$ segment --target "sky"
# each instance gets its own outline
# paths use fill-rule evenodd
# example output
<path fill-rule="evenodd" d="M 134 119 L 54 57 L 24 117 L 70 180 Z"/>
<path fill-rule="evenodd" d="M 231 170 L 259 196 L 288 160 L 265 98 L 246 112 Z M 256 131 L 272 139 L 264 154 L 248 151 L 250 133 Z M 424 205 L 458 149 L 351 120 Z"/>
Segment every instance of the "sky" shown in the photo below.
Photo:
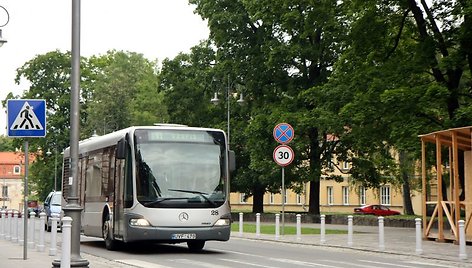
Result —
<path fill-rule="evenodd" d="M 191 47 L 195 46 L 202 40 L 208 38 L 209 32 L 206 22 L 201 17 L 194 13 L 194 6 L 188 4 L 188 0 L 81 0 L 81 39 L 80 48 L 81 56 L 103 55 L 108 51 L 113 49 L 141 53 L 148 59 L 161 61 L 167 58 L 172 58 L 181 52 L 189 52 Z M 0 0 L 0 6 L 4 7 L 9 13 L 9 23 L 2 27 L 2 37 L 8 41 L 0 49 L 0 100 L 4 100 L 10 91 L 19 96 L 28 88 L 29 84 L 25 81 L 21 81 L 19 86 L 14 81 L 17 69 L 37 55 L 45 54 L 50 51 L 58 50 L 62 52 L 71 51 L 71 28 L 72 0 Z M 0 135 L 6 135 L 6 110 L 0 107 Z M 4 10 L 0 8 L 0 26 L 6 22 L 7 16 Z"/>

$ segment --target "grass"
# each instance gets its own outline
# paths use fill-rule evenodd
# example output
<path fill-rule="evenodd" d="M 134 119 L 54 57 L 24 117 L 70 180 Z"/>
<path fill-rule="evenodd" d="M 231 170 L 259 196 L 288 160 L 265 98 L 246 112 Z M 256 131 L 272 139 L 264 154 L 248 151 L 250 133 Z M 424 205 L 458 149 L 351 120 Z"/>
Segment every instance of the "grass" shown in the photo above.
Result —
<path fill-rule="evenodd" d="M 275 225 L 260 224 L 260 234 L 275 234 Z M 320 234 L 320 229 L 316 228 L 302 227 L 301 230 L 301 234 Z M 244 233 L 256 233 L 256 224 L 243 224 L 243 229 Z M 284 230 L 284 234 L 289 235 L 296 235 L 296 226 L 285 226 Z M 347 231 L 343 230 L 338 230 L 326 229 L 324 234 L 347 234 Z M 231 225 L 231 231 L 235 232 L 239 232 L 239 223 L 236 222 Z M 280 225 L 280 233 L 282 233 L 282 225 Z"/>

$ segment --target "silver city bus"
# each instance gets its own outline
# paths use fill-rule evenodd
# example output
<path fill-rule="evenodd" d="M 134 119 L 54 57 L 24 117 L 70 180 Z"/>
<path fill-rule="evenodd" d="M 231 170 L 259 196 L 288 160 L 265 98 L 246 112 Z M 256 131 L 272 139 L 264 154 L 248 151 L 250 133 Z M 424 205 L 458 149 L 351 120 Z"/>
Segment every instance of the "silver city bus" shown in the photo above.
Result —
<path fill-rule="evenodd" d="M 234 152 L 228 150 L 225 134 L 222 130 L 171 125 L 132 127 L 79 142 L 78 177 L 78 195 L 80 204 L 83 208 L 81 226 L 85 235 L 104 238 L 107 249 L 113 250 L 119 242 L 146 241 L 168 243 L 187 243 L 190 250 L 201 250 L 207 240 L 229 241 L 231 220 L 229 198 L 229 176 L 235 165 Z M 63 176 L 63 198 L 67 202 L 70 190 L 69 179 L 70 175 L 70 147 L 64 151 Z"/>

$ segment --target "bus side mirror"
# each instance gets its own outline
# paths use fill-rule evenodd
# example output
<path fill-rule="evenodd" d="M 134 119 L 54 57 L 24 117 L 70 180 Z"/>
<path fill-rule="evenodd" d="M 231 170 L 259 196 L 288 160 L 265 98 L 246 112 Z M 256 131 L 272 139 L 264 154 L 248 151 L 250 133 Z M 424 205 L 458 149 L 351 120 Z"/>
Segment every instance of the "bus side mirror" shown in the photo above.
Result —
<path fill-rule="evenodd" d="M 125 138 L 123 138 L 118 141 L 116 149 L 116 158 L 119 159 L 125 159 L 127 154 L 127 142 Z"/>
<path fill-rule="evenodd" d="M 228 161 L 229 163 L 229 168 L 230 172 L 232 172 L 236 170 L 236 159 L 235 152 L 230 150 L 228 153 L 229 157 Z"/>

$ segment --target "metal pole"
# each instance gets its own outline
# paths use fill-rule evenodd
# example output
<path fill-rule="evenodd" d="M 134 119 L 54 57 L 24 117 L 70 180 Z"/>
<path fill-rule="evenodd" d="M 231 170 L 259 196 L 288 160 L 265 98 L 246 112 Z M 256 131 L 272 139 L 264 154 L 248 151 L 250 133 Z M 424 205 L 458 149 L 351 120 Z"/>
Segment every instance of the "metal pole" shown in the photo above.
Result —
<path fill-rule="evenodd" d="M 55 148 L 55 164 L 54 173 L 55 171 L 54 176 L 54 191 L 56 191 L 57 185 L 57 148 Z M 57 144 L 56 145 L 57 147 Z"/>
<path fill-rule="evenodd" d="M 298 214 L 296 216 L 296 238 L 297 240 L 301 240 L 301 216 L 302 215 Z"/>
<path fill-rule="evenodd" d="M 416 218 L 415 221 L 415 225 L 416 243 L 416 251 L 415 249 L 416 254 L 420 254 L 419 255 L 423 253 L 422 244 L 422 239 L 421 226 L 422 222 L 421 218 Z"/>
<path fill-rule="evenodd" d="M 278 214 L 275 214 L 275 240 L 278 240 L 280 236 L 280 214 L 276 213 Z"/>
<path fill-rule="evenodd" d="M 260 237 L 260 215 L 261 215 L 260 213 L 256 213 L 256 237 Z"/>
<path fill-rule="evenodd" d="M 285 189 L 285 184 L 284 171 L 284 167 L 282 167 L 282 228 L 281 235 L 284 235 L 285 223 Z"/>
<path fill-rule="evenodd" d="M 78 151 L 80 119 L 79 116 L 80 74 L 80 12 L 81 0 L 72 0 L 72 46 L 71 51 L 72 55 L 71 90 L 71 108 L 70 123 L 71 127 L 70 136 L 70 164 L 71 176 L 69 179 L 70 192 L 69 193 L 67 205 L 63 208 L 65 215 L 70 217 L 73 223 L 71 229 L 71 246 L 70 244 L 71 256 L 70 265 L 74 267 L 89 267 L 89 262 L 80 256 L 80 243 L 81 215 L 82 209 L 79 203 L 78 192 Z M 53 267 L 61 267 L 61 260 L 53 260 Z"/>
<path fill-rule="evenodd" d="M 230 147 L 230 76 L 228 73 L 228 79 L 227 84 L 228 82 L 227 89 L 227 121 L 227 125 L 228 143 L 228 150 Z"/>
<path fill-rule="evenodd" d="M 239 214 L 239 236 L 242 237 L 243 235 L 243 214 L 241 211 Z"/>
<path fill-rule="evenodd" d="M 28 225 L 28 173 L 29 157 L 28 146 L 28 140 L 25 140 L 24 145 L 25 157 L 24 164 L 25 162 L 25 167 L 24 188 L 24 198 L 23 203 L 24 201 L 23 222 L 23 235 L 24 239 L 23 248 L 23 260 L 27 260 L 27 254 L 28 229 L 27 231 Z"/>

